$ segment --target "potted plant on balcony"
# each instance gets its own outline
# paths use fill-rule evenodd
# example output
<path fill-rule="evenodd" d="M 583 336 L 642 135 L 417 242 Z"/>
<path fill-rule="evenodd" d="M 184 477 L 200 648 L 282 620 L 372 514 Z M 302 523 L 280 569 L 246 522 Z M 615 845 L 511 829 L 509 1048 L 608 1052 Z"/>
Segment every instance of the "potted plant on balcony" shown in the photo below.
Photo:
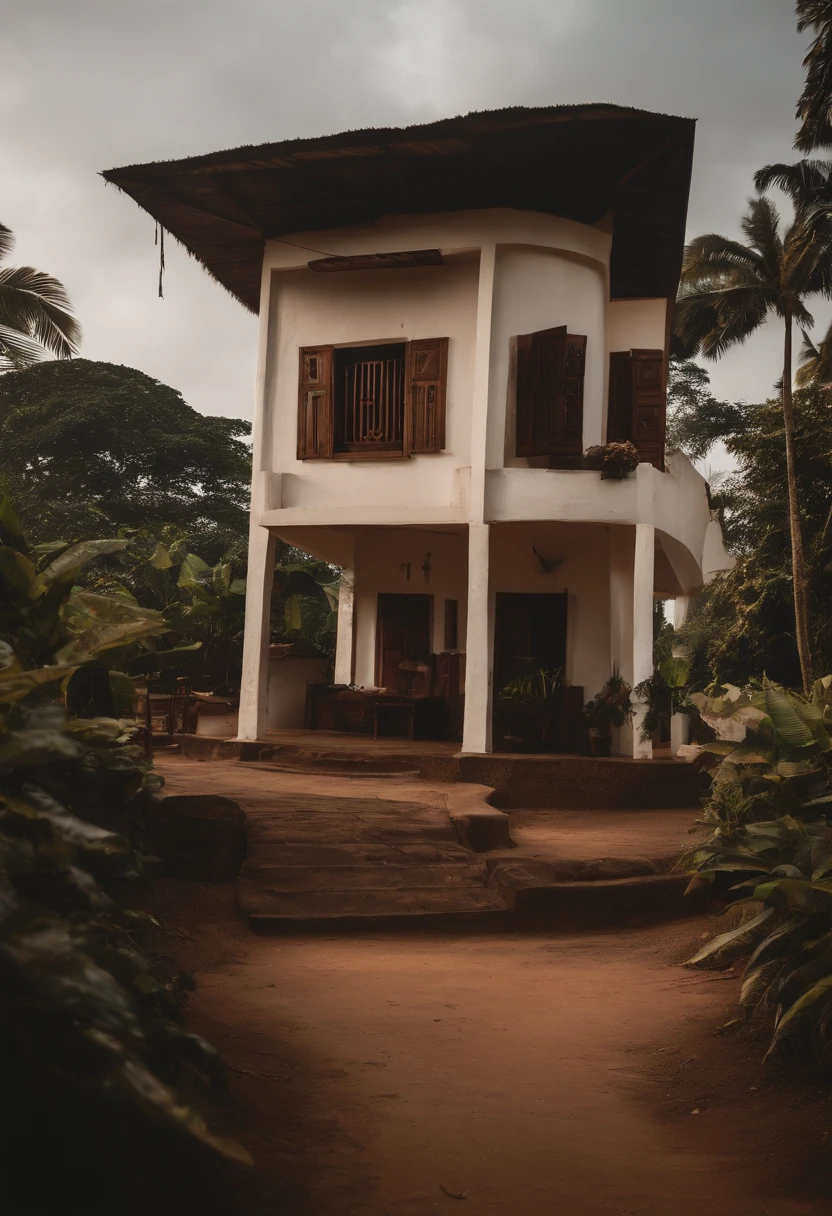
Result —
<path fill-rule="evenodd" d="M 615 668 L 599 693 L 585 705 L 583 712 L 584 719 L 589 729 L 590 744 L 593 755 L 600 757 L 610 756 L 612 727 L 621 727 L 629 722 L 632 714 L 630 698 L 632 688 Z"/>
<path fill-rule="evenodd" d="M 638 450 L 629 440 L 622 442 L 613 442 L 589 447 L 584 454 L 582 466 L 586 469 L 600 471 L 601 479 L 623 480 L 636 469 L 641 460 Z"/>

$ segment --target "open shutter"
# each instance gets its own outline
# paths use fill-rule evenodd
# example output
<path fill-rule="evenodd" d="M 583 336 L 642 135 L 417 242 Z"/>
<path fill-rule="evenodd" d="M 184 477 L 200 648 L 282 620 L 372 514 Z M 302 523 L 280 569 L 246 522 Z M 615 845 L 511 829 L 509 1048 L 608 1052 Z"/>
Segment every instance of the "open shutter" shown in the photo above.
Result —
<path fill-rule="evenodd" d="M 298 432 L 297 447 L 298 459 L 331 458 L 333 454 L 334 437 L 333 382 L 333 346 L 300 348 Z"/>
<path fill-rule="evenodd" d="M 630 351 L 610 353 L 607 429 L 607 442 L 624 442 L 632 439 L 633 413 L 633 385 L 632 356 Z"/>
<path fill-rule="evenodd" d="M 448 338 L 434 338 L 410 341 L 408 360 L 408 381 L 406 399 L 409 409 L 408 425 L 405 430 L 409 433 L 409 450 L 414 453 L 430 453 L 443 451 L 445 443 L 446 388 L 447 384 Z"/>
<path fill-rule="evenodd" d="M 535 456 L 551 454 L 557 438 L 557 420 L 565 411 L 567 327 L 563 326 L 518 336 L 517 342 L 516 451 L 517 456 Z"/>
<path fill-rule="evenodd" d="M 643 461 L 654 464 L 659 469 L 664 469 L 664 441 L 666 408 L 664 373 L 664 352 L 660 350 L 632 350 L 632 439 Z"/>
<path fill-rule="evenodd" d="M 565 387 L 563 401 L 562 429 L 558 419 L 558 434 L 555 449 L 552 453 L 559 467 L 579 467 L 583 450 L 583 403 L 587 337 L 568 334 L 566 340 Z"/>

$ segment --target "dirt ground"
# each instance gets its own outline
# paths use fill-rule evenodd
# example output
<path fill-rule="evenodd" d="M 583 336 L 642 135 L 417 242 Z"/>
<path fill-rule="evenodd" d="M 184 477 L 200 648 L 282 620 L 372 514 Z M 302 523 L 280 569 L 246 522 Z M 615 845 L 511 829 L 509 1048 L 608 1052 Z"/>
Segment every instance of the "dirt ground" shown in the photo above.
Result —
<path fill-rule="evenodd" d="M 205 886 L 161 880 L 148 902 L 168 926 L 166 944 L 197 979 L 188 1022 L 216 1043 L 232 1070 L 231 1130 L 253 1151 L 262 1213 L 308 1216 L 424 1216 L 458 1209 L 473 1216 L 701 1216 L 783 1216 L 830 1213 L 832 1110 L 826 1091 L 796 1087 L 765 1077 L 756 1047 L 713 1033 L 732 1013 L 738 977 L 688 972 L 677 965 L 712 927 L 704 919 L 617 933 L 577 936 L 390 936 L 261 938 L 251 934 L 236 915 L 233 884 Z"/>

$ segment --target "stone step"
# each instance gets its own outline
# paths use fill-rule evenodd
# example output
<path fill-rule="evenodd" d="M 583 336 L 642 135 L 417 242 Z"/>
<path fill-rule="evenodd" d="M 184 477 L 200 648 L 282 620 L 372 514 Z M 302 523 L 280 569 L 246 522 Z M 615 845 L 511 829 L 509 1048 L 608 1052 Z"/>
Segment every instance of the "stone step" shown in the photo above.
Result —
<path fill-rule="evenodd" d="M 458 836 L 454 827 L 450 822 L 407 823 L 384 820 L 365 822 L 359 819 L 334 820 L 322 815 L 314 817 L 297 817 L 271 816 L 260 821 L 253 815 L 249 815 L 247 836 L 252 847 L 258 850 L 278 848 L 283 845 L 321 842 L 326 845 L 348 843 L 385 844 L 393 845 L 444 842 L 458 843 Z"/>
<path fill-rule="evenodd" d="M 476 925 L 498 929 L 510 929 L 513 919 L 511 910 L 496 892 L 483 887 L 436 889 L 296 892 L 270 896 L 248 890 L 242 881 L 238 886 L 238 903 L 252 928 L 261 932 L 276 932 L 305 927 L 352 928 L 364 926 L 378 928 L 427 927 L 433 925 Z"/>
<path fill-rule="evenodd" d="M 272 864 L 291 867 L 298 866 L 356 866 L 368 863 L 382 865 L 422 865 L 435 863 L 464 865 L 471 863 L 471 852 L 461 844 L 446 841 L 393 844 L 366 842 L 320 843 L 281 843 L 273 849 L 273 858 L 259 840 L 256 849 L 250 847 L 249 856 L 256 859 L 256 865 L 266 867 Z"/>
<path fill-rule="evenodd" d="M 518 889 L 515 893 L 514 905 L 518 926 L 526 928 L 581 929 L 598 928 L 630 921 L 675 919 L 695 915 L 702 910 L 696 901 L 684 896 L 690 876 L 678 873 L 605 880 L 560 882 Z"/>
<path fill-rule="evenodd" d="M 259 863 L 245 865 L 240 877 L 240 890 L 253 897 L 259 892 L 266 896 L 297 892 L 345 892 L 417 889 L 483 888 L 485 874 L 483 864 L 475 862 L 426 865 L 391 865 L 380 863 L 361 866 L 342 866 L 312 865 L 308 866 L 264 865 Z"/>

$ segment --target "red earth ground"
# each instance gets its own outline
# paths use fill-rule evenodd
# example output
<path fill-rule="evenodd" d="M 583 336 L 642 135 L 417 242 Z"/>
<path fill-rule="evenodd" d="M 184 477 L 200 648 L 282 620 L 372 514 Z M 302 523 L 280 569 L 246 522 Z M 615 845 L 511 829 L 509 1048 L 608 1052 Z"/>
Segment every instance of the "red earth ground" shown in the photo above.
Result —
<path fill-rule="evenodd" d="M 715 926 L 706 919 L 592 935 L 418 935 L 257 937 L 236 914 L 234 884 L 207 885 L 158 880 L 148 902 L 166 926 L 163 947 L 192 972 L 198 985 L 189 1007 L 188 1022 L 218 1046 L 231 1070 L 233 1100 L 229 1129 L 254 1153 L 257 1202 L 242 1194 L 237 1211 L 305 1216 L 420 1216 L 458 1210 L 476 1216 L 790 1216 L 829 1213 L 832 1112 L 826 1089 L 772 1079 L 759 1064 L 761 1049 L 714 1032 L 733 1012 L 738 976 L 686 971 L 678 965 Z"/>

